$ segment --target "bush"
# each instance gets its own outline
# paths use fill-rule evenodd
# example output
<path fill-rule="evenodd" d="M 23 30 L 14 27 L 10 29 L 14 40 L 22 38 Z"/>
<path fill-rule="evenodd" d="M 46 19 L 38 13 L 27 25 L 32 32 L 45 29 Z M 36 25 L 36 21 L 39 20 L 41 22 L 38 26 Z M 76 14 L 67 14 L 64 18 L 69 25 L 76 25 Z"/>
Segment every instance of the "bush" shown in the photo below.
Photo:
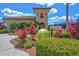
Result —
<path fill-rule="evenodd" d="M 60 38 L 62 37 L 62 26 L 56 26 L 55 31 L 55 32 L 54 36 Z"/>
<path fill-rule="evenodd" d="M 48 43 L 41 41 L 40 41 L 35 44 L 36 50 L 36 55 L 41 56 L 49 56 L 53 55 L 52 51 L 53 52 L 52 46 Z"/>
<path fill-rule="evenodd" d="M 17 40 L 17 44 L 18 43 L 15 47 L 16 48 L 30 48 L 34 46 L 34 44 L 32 40 L 25 41 Z"/>
<path fill-rule="evenodd" d="M 30 48 L 34 46 L 32 45 L 34 45 L 32 40 L 29 40 L 24 43 L 24 48 Z"/>
<path fill-rule="evenodd" d="M 77 40 L 69 39 L 71 40 L 67 39 L 63 39 L 57 38 L 59 39 L 55 38 L 52 38 L 54 39 L 44 40 L 38 40 L 35 44 L 36 50 L 36 54 L 39 56 L 79 56 L 79 40 Z"/>
<path fill-rule="evenodd" d="M 71 22 L 66 25 L 66 29 L 68 33 L 70 38 L 77 38 L 78 32 L 76 31 L 78 31 L 76 22 Z"/>
<path fill-rule="evenodd" d="M 25 23 L 20 23 L 19 25 L 18 23 L 18 28 L 21 29 L 28 27 L 27 26 L 27 24 Z"/>
<path fill-rule="evenodd" d="M 0 33 L 6 33 L 7 31 L 7 29 L 2 29 L 1 28 Z"/>
<path fill-rule="evenodd" d="M 16 34 L 17 34 L 17 35 L 21 41 L 25 40 L 27 34 L 27 30 L 25 29 L 22 29 L 18 30 Z"/>
<path fill-rule="evenodd" d="M 15 33 L 18 31 L 15 29 L 13 29 L 12 32 Z"/>
<path fill-rule="evenodd" d="M 6 27 L 5 25 L 0 25 L 0 30 L 3 29 L 7 28 Z"/>

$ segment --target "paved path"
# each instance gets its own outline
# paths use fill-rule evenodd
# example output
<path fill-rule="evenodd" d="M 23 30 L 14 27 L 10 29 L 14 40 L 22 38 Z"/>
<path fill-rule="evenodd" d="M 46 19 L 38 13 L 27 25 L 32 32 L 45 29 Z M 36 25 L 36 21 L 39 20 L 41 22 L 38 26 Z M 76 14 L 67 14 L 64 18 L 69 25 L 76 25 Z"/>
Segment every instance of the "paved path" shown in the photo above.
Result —
<path fill-rule="evenodd" d="M 25 51 L 18 50 L 20 49 L 15 49 L 13 45 L 9 42 L 9 41 L 14 38 L 16 37 L 11 35 L 5 34 L 0 34 L 0 56 L 29 56 L 29 54 L 24 52 Z"/>

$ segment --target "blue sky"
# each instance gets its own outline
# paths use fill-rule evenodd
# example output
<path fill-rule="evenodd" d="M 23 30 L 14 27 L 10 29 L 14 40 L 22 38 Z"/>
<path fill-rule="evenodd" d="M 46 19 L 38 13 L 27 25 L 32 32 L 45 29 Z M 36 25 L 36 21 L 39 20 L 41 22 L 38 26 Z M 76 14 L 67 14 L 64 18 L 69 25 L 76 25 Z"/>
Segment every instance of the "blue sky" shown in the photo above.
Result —
<path fill-rule="evenodd" d="M 66 9 L 66 4 L 64 3 L 0 3 L 0 22 L 2 22 L 2 18 L 10 17 L 19 16 L 17 15 L 22 16 L 35 16 L 35 13 L 33 12 L 33 8 L 51 8 L 50 12 L 49 10 L 48 19 L 48 24 L 50 25 L 56 23 L 56 24 L 60 24 L 61 22 L 61 24 L 67 22 L 65 21 L 66 19 L 66 11 L 65 13 Z M 69 6 L 69 20 L 73 19 L 75 22 L 77 18 L 78 20 L 79 18 L 79 4 L 74 3 L 70 3 Z"/>

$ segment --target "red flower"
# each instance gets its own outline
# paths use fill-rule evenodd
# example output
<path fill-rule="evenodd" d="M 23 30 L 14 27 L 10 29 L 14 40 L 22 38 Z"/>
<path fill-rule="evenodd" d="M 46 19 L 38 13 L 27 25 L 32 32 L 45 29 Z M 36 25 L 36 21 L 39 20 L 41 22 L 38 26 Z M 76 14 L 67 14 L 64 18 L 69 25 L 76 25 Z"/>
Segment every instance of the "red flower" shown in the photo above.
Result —
<path fill-rule="evenodd" d="M 77 27 L 75 22 L 70 22 L 72 23 L 69 23 L 66 25 L 66 29 L 69 34 L 70 37 L 72 38 L 76 38 L 77 36 Z"/>
<path fill-rule="evenodd" d="M 27 31 L 26 29 L 21 29 L 17 31 L 17 35 L 21 40 L 25 40 Z"/>

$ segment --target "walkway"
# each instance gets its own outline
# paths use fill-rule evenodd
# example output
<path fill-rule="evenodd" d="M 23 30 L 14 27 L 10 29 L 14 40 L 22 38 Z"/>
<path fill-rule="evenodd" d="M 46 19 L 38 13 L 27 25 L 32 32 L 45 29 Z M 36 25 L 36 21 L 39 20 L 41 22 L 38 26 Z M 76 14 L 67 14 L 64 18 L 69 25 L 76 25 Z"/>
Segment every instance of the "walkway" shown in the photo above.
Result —
<path fill-rule="evenodd" d="M 29 56 L 29 54 L 24 52 L 25 51 L 18 50 L 20 49 L 15 49 L 13 45 L 9 42 L 9 41 L 14 38 L 16 37 L 11 35 L 5 34 L 0 34 L 0 56 Z"/>

